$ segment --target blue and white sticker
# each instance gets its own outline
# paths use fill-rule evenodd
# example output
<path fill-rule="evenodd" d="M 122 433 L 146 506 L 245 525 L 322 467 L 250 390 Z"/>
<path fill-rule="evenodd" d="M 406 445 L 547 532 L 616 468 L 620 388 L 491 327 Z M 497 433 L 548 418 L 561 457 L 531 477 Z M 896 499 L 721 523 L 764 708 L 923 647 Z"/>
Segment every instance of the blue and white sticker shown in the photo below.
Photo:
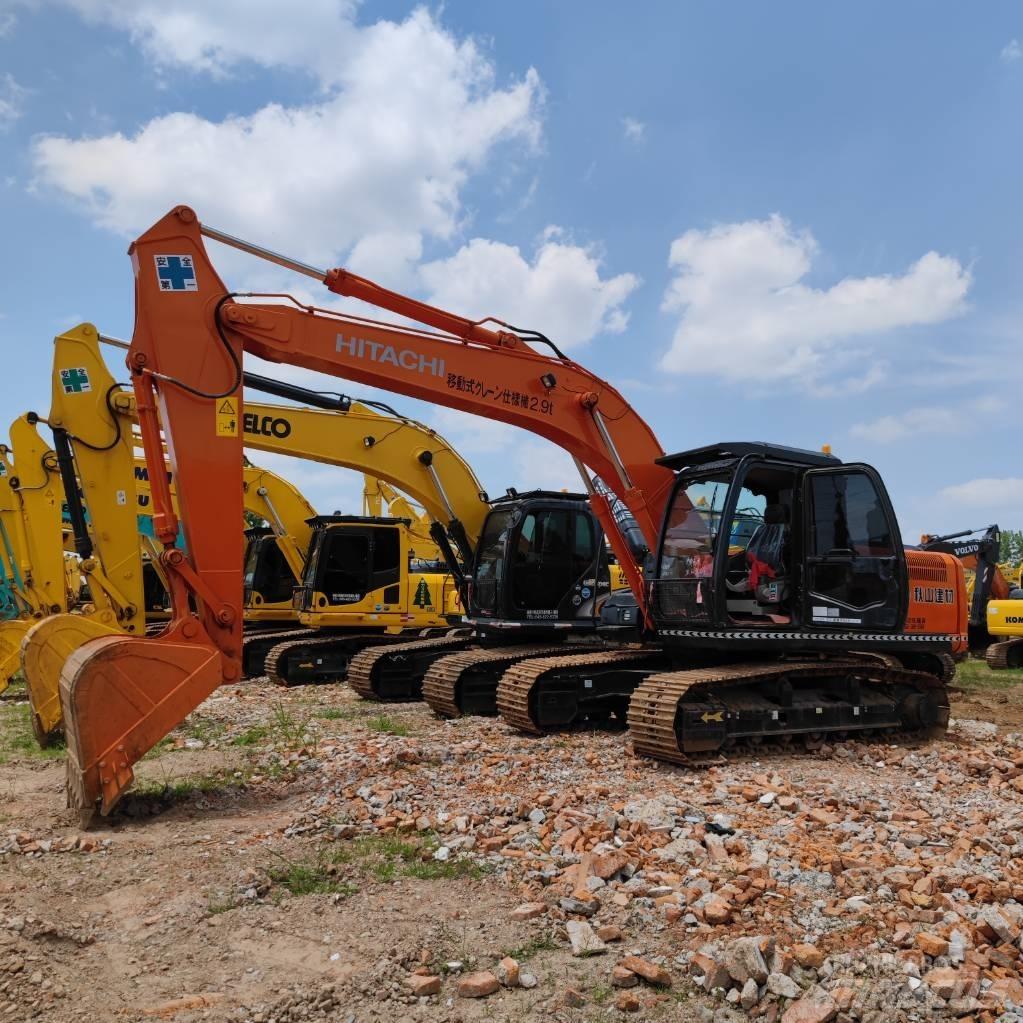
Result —
<path fill-rule="evenodd" d="M 581 591 L 581 595 L 583 599 L 588 599 L 592 595 L 592 591 L 589 586 L 584 586 Z"/>
<path fill-rule="evenodd" d="M 159 287 L 163 292 L 196 292 L 198 288 L 192 255 L 155 255 L 155 262 Z"/>

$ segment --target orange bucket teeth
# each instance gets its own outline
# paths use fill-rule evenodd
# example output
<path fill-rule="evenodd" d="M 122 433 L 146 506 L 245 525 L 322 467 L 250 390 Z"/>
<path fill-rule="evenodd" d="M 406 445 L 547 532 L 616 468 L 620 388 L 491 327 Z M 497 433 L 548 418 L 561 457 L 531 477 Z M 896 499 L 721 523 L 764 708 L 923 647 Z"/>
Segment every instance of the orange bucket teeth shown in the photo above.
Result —
<path fill-rule="evenodd" d="M 65 663 L 60 680 L 60 694 L 67 745 L 67 805 L 88 812 L 99 802 L 100 814 L 108 814 L 134 779 L 132 767 L 222 683 L 222 656 L 211 642 L 183 642 L 167 634 L 156 639 L 113 636 L 92 640 L 75 651 Z"/>

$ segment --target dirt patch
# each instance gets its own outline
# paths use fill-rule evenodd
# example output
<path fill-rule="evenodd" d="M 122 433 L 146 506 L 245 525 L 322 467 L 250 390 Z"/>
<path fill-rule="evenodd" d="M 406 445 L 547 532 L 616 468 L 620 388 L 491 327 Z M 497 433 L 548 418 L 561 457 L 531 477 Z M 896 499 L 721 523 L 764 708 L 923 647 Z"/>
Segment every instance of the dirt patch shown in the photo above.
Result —
<path fill-rule="evenodd" d="M 1017 837 L 1023 828 L 1023 743 L 1003 729 L 963 724 L 943 742 L 911 749 L 868 740 L 806 754 L 769 751 L 703 771 L 686 771 L 635 758 L 626 733 L 593 731 L 528 739 L 493 719 L 437 721 L 422 703 L 382 707 L 361 702 L 342 685 L 284 692 L 261 682 L 220 691 L 138 767 L 138 788 L 114 816 L 84 834 L 64 805 L 62 762 L 16 753 L 0 769 L 0 1019 L 286 1021 L 622 1020 L 626 1012 L 651 1020 L 741 1019 L 751 1011 L 777 1019 L 800 999 L 846 999 L 846 1019 L 984 1018 L 1015 993 L 1023 892 Z M 765 965 L 763 979 L 736 981 L 737 955 Z M 959 717 L 982 699 L 972 692 L 953 709 Z M 949 952 L 950 940 L 963 943 L 961 959 Z"/>

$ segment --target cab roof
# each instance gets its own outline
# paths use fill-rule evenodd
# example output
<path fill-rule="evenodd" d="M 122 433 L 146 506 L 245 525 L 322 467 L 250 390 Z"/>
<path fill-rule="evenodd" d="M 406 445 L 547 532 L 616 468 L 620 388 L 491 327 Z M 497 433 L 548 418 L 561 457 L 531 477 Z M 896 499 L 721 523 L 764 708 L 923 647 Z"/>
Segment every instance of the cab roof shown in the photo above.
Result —
<path fill-rule="evenodd" d="M 324 526 L 349 524 L 354 525 L 363 525 L 382 526 L 403 525 L 407 527 L 411 526 L 411 519 L 402 518 L 350 515 L 318 515 L 305 520 L 306 524 L 315 528 Z"/>
<path fill-rule="evenodd" d="M 656 462 L 676 471 L 717 463 L 734 461 L 749 455 L 754 455 L 769 461 L 775 461 L 815 468 L 835 466 L 842 464 L 836 456 L 824 452 L 759 442 L 742 442 L 726 443 L 722 442 L 661 457 Z"/>
<path fill-rule="evenodd" d="M 536 500 L 544 500 L 549 501 L 553 500 L 583 502 L 588 500 L 587 495 L 580 493 L 537 489 L 523 492 L 517 491 L 510 487 L 507 493 L 494 499 L 491 503 L 495 505 L 510 502 L 518 502 Z"/>

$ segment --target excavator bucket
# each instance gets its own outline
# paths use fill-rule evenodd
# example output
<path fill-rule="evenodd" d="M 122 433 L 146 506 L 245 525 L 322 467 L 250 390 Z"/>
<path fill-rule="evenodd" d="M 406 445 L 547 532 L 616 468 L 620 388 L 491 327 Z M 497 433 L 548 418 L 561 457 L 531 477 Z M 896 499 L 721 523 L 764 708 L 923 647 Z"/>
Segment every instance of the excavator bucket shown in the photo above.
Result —
<path fill-rule="evenodd" d="M 105 636 L 122 634 L 118 628 L 81 615 L 61 614 L 39 621 L 27 632 L 21 644 L 21 664 L 28 690 L 33 731 L 40 746 L 44 748 L 61 732 L 62 722 L 59 683 L 62 667 L 71 654 L 89 640 Z"/>
<path fill-rule="evenodd" d="M 34 622 L 29 620 L 17 619 L 0 623 L 0 694 L 7 690 L 13 675 L 20 669 L 20 651 L 22 640 Z"/>
<path fill-rule="evenodd" d="M 223 656 L 202 633 L 201 626 L 193 620 L 171 629 L 155 639 L 115 636 L 94 639 L 72 653 L 65 663 L 60 678 L 60 696 L 67 747 L 67 786 L 69 806 L 89 815 L 99 802 L 100 814 L 108 814 L 135 777 L 131 767 L 223 683 Z"/>

